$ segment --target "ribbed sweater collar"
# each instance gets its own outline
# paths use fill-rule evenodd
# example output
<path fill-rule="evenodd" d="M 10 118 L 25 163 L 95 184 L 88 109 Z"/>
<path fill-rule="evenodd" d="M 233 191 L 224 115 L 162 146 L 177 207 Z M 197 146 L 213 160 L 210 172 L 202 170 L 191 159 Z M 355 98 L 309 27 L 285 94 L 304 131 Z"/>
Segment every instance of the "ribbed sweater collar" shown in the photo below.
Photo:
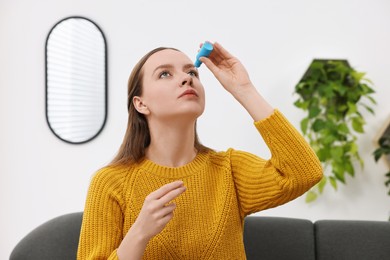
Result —
<path fill-rule="evenodd" d="M 167 178 L 172 178 L 174 179 L 186 177 L 194 174 L 198 172 L 203 168 L 206 167 L 209 156 L 210 156 L 208 152 L 203 153 L 198 153 L 194 159 L 190 162 L 182 166 L 178 167 L 172 167 L 164 166 L 157 164 L 150 160 L 145 159 L 141 162 L 139 166 L 144 170 L 155 175 Z"/>

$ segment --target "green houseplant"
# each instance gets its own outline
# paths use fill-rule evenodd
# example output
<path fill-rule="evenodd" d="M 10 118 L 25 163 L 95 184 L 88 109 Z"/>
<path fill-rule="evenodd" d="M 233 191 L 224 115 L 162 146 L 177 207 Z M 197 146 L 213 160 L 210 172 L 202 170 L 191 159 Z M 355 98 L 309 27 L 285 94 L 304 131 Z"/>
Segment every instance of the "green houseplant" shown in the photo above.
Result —
<path fill-rule="evenodd" d="M 312 202 L 322 193 L 327 183 L 330 183 L 334 190 L 337 190 L 338 183 L 346 183 L 346 175 L 354 176 L 355 172 L 354 162 L 359 162 L 362 168 L 364 163 L 359 154 L 357 142 L 357 134 L 364 133 L 364 129 L 365 121 L 361 112 L 362 108 L 373 114 L 374 112 L 370 105 L 376 103 L 372 95 L 374 92 L 371 81 L 365 78 L 365 73 L 359 72 L 353 69 L 346 60 L 313 60 L 307 71 L 299 82 L 295 87 L 295 94 L 299 94 L 299 98 L 295 101 L 294 105 L 306 112 L 306 116 L 301 120 L 301 129 L 304 135 L 309 141 L 323 165 L 324 169 L 324 178 L 314 187 L 306 193 L 306 202 Z"/>
<path fill-rule="evenodd" d="M 390 127 L 388 132 L 387 130 L 382 137 L 378 140 L 378 144 L 379 146 L 373 153 L 374 158 L 376 162 L 383 156 L 390 156 Z M 389 187 L 390 185 L 390 171 L 385 174 L 385 175 L 387 179 L 385 182 L 386 187 Z M 389 188 L 388 195 L 390 195 L 390 190 Z"/>

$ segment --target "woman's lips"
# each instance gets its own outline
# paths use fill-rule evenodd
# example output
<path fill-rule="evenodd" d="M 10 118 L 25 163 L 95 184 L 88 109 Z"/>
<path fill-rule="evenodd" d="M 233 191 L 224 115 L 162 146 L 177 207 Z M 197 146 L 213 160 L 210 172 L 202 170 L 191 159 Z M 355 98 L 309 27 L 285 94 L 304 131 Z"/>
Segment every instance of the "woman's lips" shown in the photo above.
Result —
<path fill-rule="evenodd" d="M 185 96 L 189 95 L 193 95 L 197 97 L 198 95 L 196 91 L 192 89 L 189 89 L 185 91 L 179 96 L 179 98 Z"/>

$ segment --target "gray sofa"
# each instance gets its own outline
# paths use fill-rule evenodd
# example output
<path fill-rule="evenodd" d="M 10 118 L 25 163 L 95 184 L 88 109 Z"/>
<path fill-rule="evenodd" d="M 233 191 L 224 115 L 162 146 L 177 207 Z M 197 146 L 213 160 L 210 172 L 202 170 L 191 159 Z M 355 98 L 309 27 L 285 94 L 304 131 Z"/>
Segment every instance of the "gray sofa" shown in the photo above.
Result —
<path fill-rule="evenodd" d="M 247 259 L 282 260 L 310 260 L 314 259 L 325 260 L 390 260 L 390 222 L 382 221 L 322 220 L 314 222 L 304 219 L 277 217 L 268 217 L 250 216 L 245 219 L 244 240 L 247 255 Z M 63 260 L 76 259 L 77 248 L 82 218 L 82 211 L 57 217 L 41 225 L 29 233 L 16 245 L 11 254 L 10 260 Z"/>

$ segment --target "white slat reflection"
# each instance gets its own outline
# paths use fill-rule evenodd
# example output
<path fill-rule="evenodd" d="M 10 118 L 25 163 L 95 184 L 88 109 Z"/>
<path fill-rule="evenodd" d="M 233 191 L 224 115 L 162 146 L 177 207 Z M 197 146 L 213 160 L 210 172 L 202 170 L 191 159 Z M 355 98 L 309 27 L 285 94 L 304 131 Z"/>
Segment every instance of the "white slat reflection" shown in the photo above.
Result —
<path fill-rule="evenodd" d="M 104 38 L 97 26 L 87 19 L 79 18 L 70 18 L 62 21 L 55 26 L 48 37 L 46 49 L 47 73 L 47 116 L 48 122 L 51 128 L 57 136 L 66 141 L 73 143 L 81 143 L 87 141 L 95 136 L 101 129 L 105 123 L 106 113 L 106 47 Z"/>

